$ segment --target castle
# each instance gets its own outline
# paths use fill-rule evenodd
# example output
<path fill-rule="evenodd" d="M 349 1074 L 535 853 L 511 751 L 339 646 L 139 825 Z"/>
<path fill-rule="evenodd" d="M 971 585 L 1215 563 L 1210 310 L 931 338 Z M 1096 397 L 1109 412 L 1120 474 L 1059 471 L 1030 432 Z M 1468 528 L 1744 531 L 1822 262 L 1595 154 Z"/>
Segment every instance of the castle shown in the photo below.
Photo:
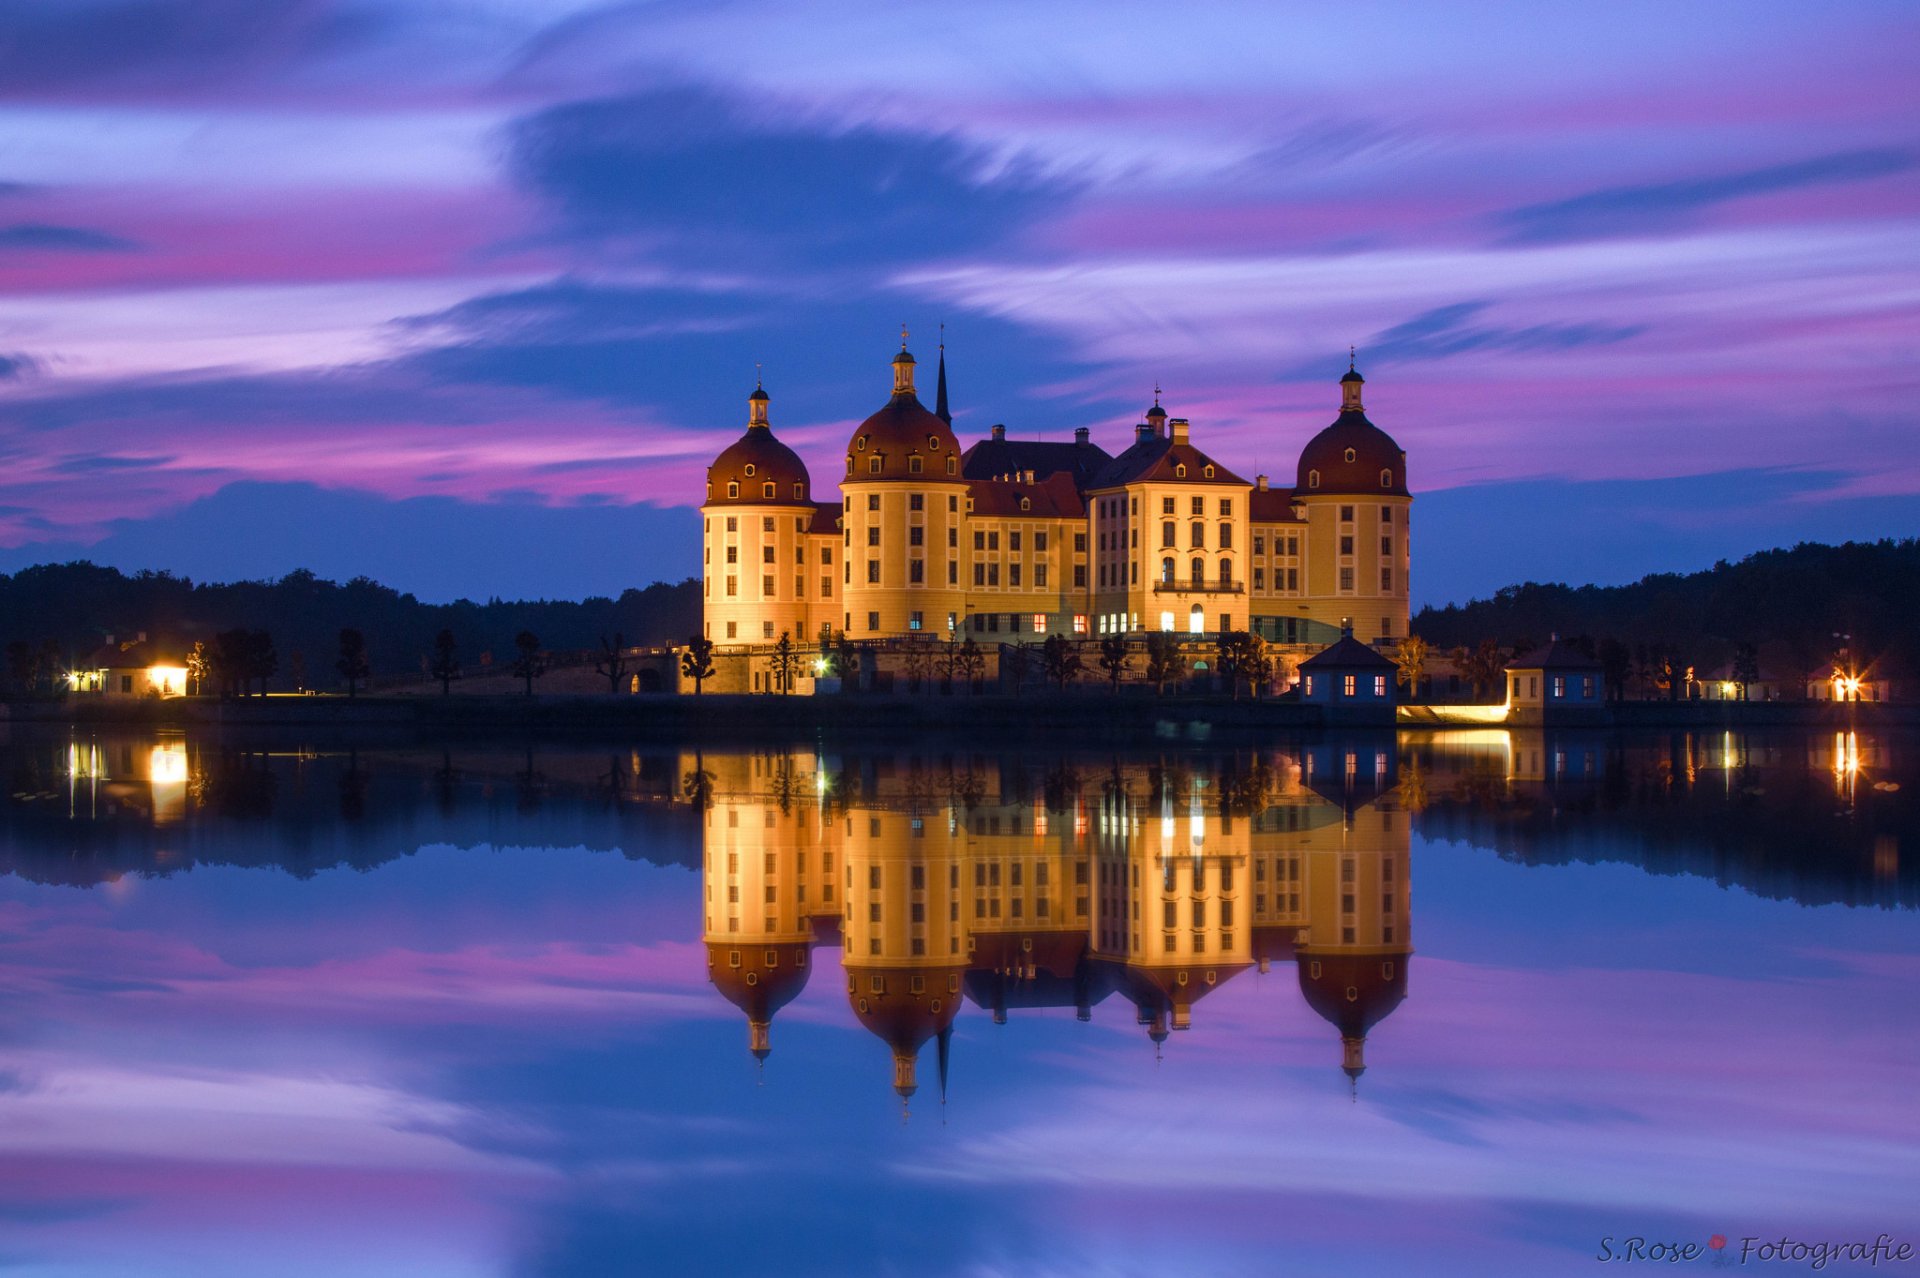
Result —
<path fill-rule="evenodd" d="M 847 443 L 839 501 L 815 501 L 807 466 L 773 434 L 766 390 L 752 391 L 747 429 L 708 468 L 703 516 L 704 634 L 722 650 L 839 632 L 856 642 L 969 635 L 1001 642 L 1173 632 L 1190 639 L 1248 630 L 1271 642 L 1315 650 L 1336 641 L 1344 629 L 1377 646 L 1394 645 L 1409 632 L 1410 500 L 1405 452 L 1364 414 L 1361 376 L 1352 366 L 1340 380 L 1341 411 L 1300 453 L 1293 487 L 1271 487 L 1263 474 L 1250 483 L 1199 448 L 1188 420 L 1169 417 L 1156 396 L 1123 452 L 1111 456 L 1080 427 L 1070 443 L 1014 441 L 1001 426 L 963 450 L 951 427 L 943 347 L 934 410 L 921 404 L 903 334 L 888 402 L 859 425 Z"/>

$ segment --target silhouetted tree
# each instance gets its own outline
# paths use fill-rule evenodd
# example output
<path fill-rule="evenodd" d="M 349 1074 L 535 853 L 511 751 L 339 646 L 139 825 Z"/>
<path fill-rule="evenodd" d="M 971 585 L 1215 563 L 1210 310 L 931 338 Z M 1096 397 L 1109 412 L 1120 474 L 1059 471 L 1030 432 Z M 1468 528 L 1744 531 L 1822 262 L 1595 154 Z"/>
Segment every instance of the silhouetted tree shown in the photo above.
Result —
<path fill-rule="evenodd" d="M 429 670 L 430 676 L 441 683 L 443 696 L 450 694 L 450 682 L 462 673 L 457 658 L 457 643 L 452 630 L 443 628 L 436 634 Z"/>
<path fill-rule="evenodd" d="M 784 629 L 780 634 L 772 656 L 771 671 L 774 688 L 783 695 L 790 693 L 799 664 L 790 635 Z"/>
<path fill-rule="evenodd" d="M 1031 672 L 1033 662 L 1031 648 L 1023 643 L 1015 642 L 1000 647 L 1000 672 L 1003 686 L 1016 693 L 1022 690 Z"/>
<path fill-rule="evenodd" d="M 694 681 L 696 695 L 702 694 L 704 681 L 714 675 L 715 669 L 712 660 L 714 645 L 711 640 L 696 634 L 687 643 L 681 657 L 681 669 L 684 676 Z"/>
<path fill-rule="evenodd" d="M 1056 634 L 1049 637 L 1042 646 L 1042 663 L 1048 679 L 1062 690 L 1081 673 L 1083 663 L 1076 646 L 1063 636 Z"/>
<path fill-rule="evenodd" d="M 1624 700 L 1627 680 L 1632 668 L 1633 656 L 1627 645 L 1610 636 L 1598 645 L 1596 656 L 1600 663 L 1608 700 L 1616 702 Z"/>
<path fill-rule="evenodd" d="M 258 695 L 266 696 L 266 682 L 278 669 L 277 651 L 271 633 L 263 628 L 247 631 L 245 651 L 246 675 L 257 684 Z"/>
<path fill-rule="evenodd" d="M 211 673 L 212 661 L 207 645 L 203 640 L 195 640 L 185 657 L 185 664 L 189 689 L 195 695 L 203 695 L 206 690 L 206 684 Z"/>
<path fill-rule="evenodd" d="M 1122 679 L 1128 668 L 1130 660 L 1130 647 L 1127 640 L 1120 636 L 1111 636 L 1101 641 L 1099 663 L 1107 674 L 1111 691 L 1117 693 Z"/>
<path fill-rule="evenodd" d="M 962 642 L 954 658 L 956 673 L 961 681 L 965 683 L 970 691 L 978 690 L 976 686 L 984 667 L 984 656 L 979 646 L 969 635 Z"/>
<path fill-rule="evenodd" d="M 539 638 L 530 631 L 522 630 L 515 637 L 516 656 L 512 666 L 512 674 L 524 681 L 526 695 L 531 698 L 534 679 L 544 673 L 545 667 Z"/>
<path fill-rule="evenodd" d="M 616 631 L 610 643 L 605 634 L 600 637 L 600 653 L 596 660 L 595 672 L 608 679 L 610 692 L 616 694 L 621 691 L 621 684 L 627 673 L 627 664 L 625 658 L 625 644 L 623 635 Z"/>
<path fill-rule="evenodd" d="M 1164 695 L 1168 683 L 1179 674 L 1184 673 L 1185 663 L 1180 653 L 1177 639 L 1172 633 L 1156 631 L 1148 635 L 1146 678 L 1154 684 L 1157 692 Z"/>
<path fill-rule="evenodd" d="M 1738 687 L 1741 701 L 1749 698 L 1748 686 L 1759 680 L 1759 669 L 1758 654 L 1755 645 L 1743 642 L 1736 647 L 1730 670 L 1732 680 Z"/>
<path fill-rule="evenodd" d="M 351 628 L 344 628 L 339 631 L 338 639 L 339 653 L 336 668 L 347 684 L 349 698 L 356 697 L 359 682 L 369 676 L 371 671 L 367 656 L 367 648 L 364 636 L 361 631 Z"/>
<path fill-rule="evenodd" d="M 856 649 L 846 634 L 842 631 L 837 637 L 832 659 L 833 672 L 841 679 L 841 691 L 850 692 L 855 691 L 857 673 L 860 667 L 860 660 Z"/>

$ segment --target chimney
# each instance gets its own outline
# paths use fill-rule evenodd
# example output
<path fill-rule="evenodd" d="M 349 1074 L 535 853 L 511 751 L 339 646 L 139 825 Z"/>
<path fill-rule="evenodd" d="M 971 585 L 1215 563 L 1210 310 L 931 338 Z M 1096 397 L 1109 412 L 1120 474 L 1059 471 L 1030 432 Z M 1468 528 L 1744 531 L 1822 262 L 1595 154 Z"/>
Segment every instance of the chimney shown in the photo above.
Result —
<path fill-rule="evenodd" d="M 1155 432 L 1154 428 L 1150 423 L 1143 422 L 1136 425 L 1136 445 L 1154 436 Z"/>
<path fill-rule="evenodd" d="M 1269 486 L 1268 481 L 1268 476 L 1264 473 L 1256 476 L 1256 489 L 1259 491 L 1267 491 Z"/>
<path fill-rule="evenodd" d="M 991 438 L 995 441 L 1001 441 L 1005 440 L 1006 428 L 1004 424 L 994 424 L 991 429 Z"/>
<path fill-rule="evenodd" d="M 1080 446 L 1087 445 L 1090 441 L 1090 429 L 1084 426 L 1075 429 L 1074 433 L 1075 445 Z"/>
<path fill-rule="evenodd" d="M 1176 444 L 1184 444 L 1188 442 L 1189 430 L 1189 423 L 1187 419 L 1181 418 L 1173 418 L 1169 420 L 1172 442 Z"/>

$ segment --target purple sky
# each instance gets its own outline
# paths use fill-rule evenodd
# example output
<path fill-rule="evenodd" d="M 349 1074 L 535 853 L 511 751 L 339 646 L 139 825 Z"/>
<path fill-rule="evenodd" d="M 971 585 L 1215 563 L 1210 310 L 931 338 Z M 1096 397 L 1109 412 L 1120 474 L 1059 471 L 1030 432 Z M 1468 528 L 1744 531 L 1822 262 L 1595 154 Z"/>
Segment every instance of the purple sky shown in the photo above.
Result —
<path fill-rule="evenodd" d="M 844 433 L 884 399 L 895 332 L 904 319 L 925 362 L 946 322 L 958 429 L 1058 436 L 1083 423 L 1115 447 L 1159 380 L 1204 445 L 1238 470 L 1288 476 L 1301 442 L 1332 417 L 1347 344 L 1359 345 L 1371 414 L 1409 449 L 1423 535 L 1415 593 L 1442 602 L 1529 577 L 1614 581 L 1801 539 L 1903 534 L 1920 525 L 1920 425 L 1914 409 L 1920 315 L 1920 13 L 1898 4 L 1562 6 L 1494 14 L 1463 5 L 1353 6 L 1279 17 L 1270 5 L 853 6 L 509 3 L 16 0 L 0 8 L 0 570 L 75 555 L 208 577 L 367 573 L 426 596 L 604 593 L 696 571 L 694 502 L 705 461 L 740 430 L 755 363 L 764 361 L 776 427 L 830 483 Z"/>

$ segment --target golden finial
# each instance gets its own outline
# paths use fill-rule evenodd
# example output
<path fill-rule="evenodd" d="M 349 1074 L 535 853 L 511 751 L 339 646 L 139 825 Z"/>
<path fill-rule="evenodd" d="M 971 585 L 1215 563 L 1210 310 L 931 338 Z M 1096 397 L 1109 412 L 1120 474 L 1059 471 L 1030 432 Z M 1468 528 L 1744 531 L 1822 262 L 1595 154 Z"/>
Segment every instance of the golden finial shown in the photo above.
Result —
<path fill-rule="evenodd" d="M 907 325 L 903 322 L 901 330 L 901 350 L 906 350 L 909 335 Z"/>
<path fill-rule="evenodd" d="M 1355 367 L 1357 356 L 1355 347 L 1350 344 L 1350 371 L 1355 371 Z"/>
<path fill-rule="evenodd" d="M 761 362 L 756 362 L 756 389 L 763 389 L 763 379 L 762 381 L 763 366 Z"/>
<path fill-rule="evenodd" d="M 1154 402 L 1155 406 L 1159 406 L 1160 398 L 1162 391 L 1161 385 L 1156 378 L 1153 392 L 1154 394 Z"/>

